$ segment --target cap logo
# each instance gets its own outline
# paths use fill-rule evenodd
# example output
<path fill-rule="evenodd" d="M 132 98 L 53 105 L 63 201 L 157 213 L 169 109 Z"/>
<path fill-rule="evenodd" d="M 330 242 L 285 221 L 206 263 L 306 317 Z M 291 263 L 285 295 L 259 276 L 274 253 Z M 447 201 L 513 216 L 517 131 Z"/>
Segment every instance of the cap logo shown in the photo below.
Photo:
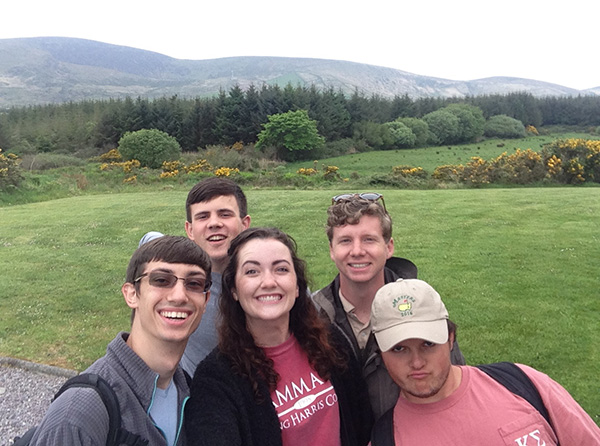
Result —
<path fill-rule="evenodd" d="M 400 296 L 394 299 L 392 303 L 394 308 L 395 308 L 400 312 L 401 316 L 410 316 L 413 314 L 412 311 L 413 304 L 415 300 L 412 296 L 404 295 L 405 296 Z"/>

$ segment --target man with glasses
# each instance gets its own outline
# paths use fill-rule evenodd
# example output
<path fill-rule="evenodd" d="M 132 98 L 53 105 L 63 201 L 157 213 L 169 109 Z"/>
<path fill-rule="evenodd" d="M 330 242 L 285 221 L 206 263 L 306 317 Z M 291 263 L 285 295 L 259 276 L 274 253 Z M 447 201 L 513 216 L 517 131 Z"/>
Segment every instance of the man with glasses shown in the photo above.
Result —
<path fill-rule="evenodd" d="M 371 332 L 371 305 L 376 293 L 383 285 L 401 278 L 417 278 L 417 268 L 410 260 L 394 257 L 394 241 L 392 237 L 392 220 L 385 207 L 383 196 L 377 193 L 363 193 L 361 194 L 344 194 L 333 197 L 332 204 L 328 209 L 327 234 L 329 241 L 330 256 L 338 269 L 339 273 L 332 283 L 313 294 L 313 300 L 322 313 L 345 334 L 355 354 L 362 366 L 363 375 L 367 383 L 372 409 L 376 419 L 395 404 L 400 390 L 390 377 L 382 362 L 375 340 Z M 464 364 L 464 357 L 456 344 L 452 355 L 453 363 Z"/>
<path fill-rule="evenodd" d="M 211 262 L 209 257 L 197 244 L 185 237 L 165 235 L 143 244 L 134 253 L 127 268 L 126 281 L 121 290 L 126 303 L 133 311 L 130 333 L 121 332 L 108 345 L 106 355 L 96 361 L 85 372 L 99 375 L 111 386 L 117 397 L 121 414 L 121 428 L 140 437 L 141 444 L 170 446 L 186 444 L 182 434 L 183 408 L 189 394 L 188 382 L 179 364 L 189 338 L 200 322 L 210 294 L 211 278 Z M 31 445 L 106 445 L 109 429 L 108 410 L 97 392 L 91 388 L 77 387 L 68 389 L 53 402 L 31 441 Z"/>

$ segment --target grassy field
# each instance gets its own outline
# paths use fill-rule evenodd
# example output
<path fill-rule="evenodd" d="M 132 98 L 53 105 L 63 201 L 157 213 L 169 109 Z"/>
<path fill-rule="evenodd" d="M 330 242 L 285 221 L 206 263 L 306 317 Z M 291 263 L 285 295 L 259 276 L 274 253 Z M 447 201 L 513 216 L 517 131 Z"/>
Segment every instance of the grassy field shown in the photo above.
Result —
<path fill-rule="evenodd" d="M 530 364 L 561 382 L 600 424 L 600 342 L 599 239 L 600 195 L 597 188 L 565 188 L 457 190 L 384 190 L 386 204 L 394 219 L 396 254 L 413 260 L 419 266 L 419 276 L 437 288 L 447 304 L 451 317 L 458 323 L 461 348 L 470 364 L 506 360 Z M 0 208 L 0 267 L 2 271 L 0 293 L 0 354 L 82 370 L 103 353 L 106 345 L 119 330 L 127 330 L 130 316 L 119 292 L 127 262 L 142 235 L 150 229 L 183 236 L 184 206 L 187 189 L 138 193 L 89 195 Z M 297 239 L 301 256 L 307 261 L 313 280 L 313 290 L 328 284 L 336 270 L 329 257 L 324 222 L 331 196 L 349 189 L 325 191 L 255 190 L 246 187 L 253 224 L 278 226 Z"/>
<path fill-rule="evenodd" d="M 563 132 L 557 134 L 534 136 L 533 135 L 520 139 L 489 139 L 476 143 L 437 147 L 430 147 L 389 151 L 366 152 L 319 160 L 319 166 L 330 165 L 339 167 L 341 176 L 347 177 L 356 172 L 363 176 L 390 172 L 392 166 L 405 165 L 416 167 L 421 167 L 431 174 L 437 166 L 452 164 L 466 164 L 473 157 L 477 156 L 489 161 L 505 152 L 512 154 L 517 149 L 538 151 L 546 144 L 551 142 L 560 137 L 564 139 L 573 138 L 595 139 L 599 137 L 584 133 Z M 292 163 L 288 165 L 290 171 L 295 171 L 302 167 L 313 167 L 313 162 L 309 161 Z"/>

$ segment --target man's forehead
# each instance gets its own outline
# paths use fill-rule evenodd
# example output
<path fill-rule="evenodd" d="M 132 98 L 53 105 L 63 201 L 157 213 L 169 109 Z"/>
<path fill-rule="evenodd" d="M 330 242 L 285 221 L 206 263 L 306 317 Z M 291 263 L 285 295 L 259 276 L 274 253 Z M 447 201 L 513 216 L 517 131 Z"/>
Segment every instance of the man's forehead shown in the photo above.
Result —
<path fill-rule="evenodd" d="M 344 225 L 334 226 L 333 229 L 333 237 L 349 233 L 368 234 L 372 234 L 382 236 L 383 234 L 383 229 L 381 223 L 378 218 L 373 216 L 366 215 L 361 217 L 357 223 L 348 223 Z"/>
<path fill-rule="evenodd" d="M 198 202 L 191 205 L 194 212 L 214 211 L 223 210 L 232 210 L 239 214 L 239 207 L 235 196 L 231 195 L 222 195 L 220 196 L 216 196 L 209 200 Z"/>
<path fill-rule="evenodd" d="M 158 270 L 166 272 L 184 272 L 188 274 L 201 275 L 206 276 L 206 273 L 204 269 L 198 265 L 194 264 L 180 263 L 175 263 L 167 262 L 160 260 L 152 260 L 146 264 L 145 269 L 148 270 Z"/>

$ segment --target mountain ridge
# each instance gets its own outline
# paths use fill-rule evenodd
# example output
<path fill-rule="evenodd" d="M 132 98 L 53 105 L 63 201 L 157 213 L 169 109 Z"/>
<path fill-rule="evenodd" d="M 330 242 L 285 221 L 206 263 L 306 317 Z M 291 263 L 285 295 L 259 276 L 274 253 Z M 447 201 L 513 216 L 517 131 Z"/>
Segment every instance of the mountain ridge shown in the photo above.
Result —
<path fill-rule="evenodd" d="M 407 95 L 413 98 L 428 97 L 458 97 L 517 92 L 528 92 L 535 96 L 600 95 L 600 87 L 584 90 L 578 90 L 542 81 L 502 76 L 464 81 L 458 81 L 420 75 L 396 69 L 354 62 L 327 59 L 262 56 L 245 56 L 200 60 L 178 59 L 155 52 L 90 40 L 65 37 L 31 37 L 12 39 L 0 39 L 0 108 L 97 99 L 112 99 L 141 96 L 151 98 L 176 95 L 180 97 L 208 97 L 237 85 L 244 89 L 252 85 L 259 88 L 264 84 L 315 86 L 320 89 L 339 89 L 349 95 L 357 91 L 367 96 L 376 95 L 388 98 Z"/>

